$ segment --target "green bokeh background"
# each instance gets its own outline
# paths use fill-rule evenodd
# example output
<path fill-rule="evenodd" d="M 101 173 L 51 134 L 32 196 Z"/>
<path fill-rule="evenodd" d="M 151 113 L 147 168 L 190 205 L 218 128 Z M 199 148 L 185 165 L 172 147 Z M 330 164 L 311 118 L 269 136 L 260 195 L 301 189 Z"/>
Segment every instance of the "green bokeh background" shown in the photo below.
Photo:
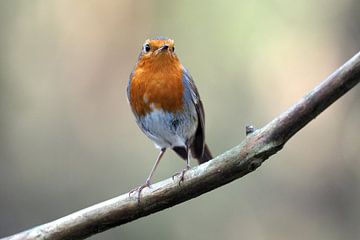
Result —
<path fill-rule="evenodd" d="M 177 54 L 194 77 L 205 106 L 207 141 L 214 154 L 218 154 L 238 144 L 244 137 L 244 125 L 251 124 L 261 127 L 287 108 L 359 50 L 360 36 L 360 2 L 356 0 L 293 1 L 289 0 L 235 1 L 156 1 L 106 0 L 0 1 L 0 237 L 8 235 L 60 217 L 93 204 L 120 195 L 144 181 L 158 153 L 151 142 L 138 129 L 127 103 L 125 91 L 129 76 L 145 38 L 161 35 L 175 39 Z M 291 239 L 360 239 L 360 88 L 356 87 L 290 140 L 283 150 L 266 162 L 255 172 L 230 184 L 183 204 L 95 236 L 91 239 Z M 167 178 L 183 167 L 184 163 L 174 154 L 168 151 L 155 176 L 155 181 Z"/>

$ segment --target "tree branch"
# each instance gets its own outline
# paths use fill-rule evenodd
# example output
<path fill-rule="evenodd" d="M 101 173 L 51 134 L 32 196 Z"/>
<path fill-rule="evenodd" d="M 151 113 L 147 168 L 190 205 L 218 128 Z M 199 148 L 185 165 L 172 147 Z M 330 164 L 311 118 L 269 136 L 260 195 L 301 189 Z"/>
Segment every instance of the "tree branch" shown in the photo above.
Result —
<path fill-rule="evenodd" d="M 261 163 L 281 149 L 288 139 L 359 82 L 360 76 L 360 53 L 357 53 L 353 58 L 349 60 L 288 110 L 262 128 L 248 135 L 243 142 L 212 160 L 196 167 L 186 172 L 184 181 L 179 185 L 179 179 L 170 178 L 157 183 L 142 191 L 140 203 L 137 203 L 136 194 L 129 197 L 128 193 L 81 210 L 59 219 L 3 239 L 2 240 L 62 239 L 83 239 L 92 235 L 162 210 L 183 202 L 219 187 L 245 175 L 259 167 Z"/>

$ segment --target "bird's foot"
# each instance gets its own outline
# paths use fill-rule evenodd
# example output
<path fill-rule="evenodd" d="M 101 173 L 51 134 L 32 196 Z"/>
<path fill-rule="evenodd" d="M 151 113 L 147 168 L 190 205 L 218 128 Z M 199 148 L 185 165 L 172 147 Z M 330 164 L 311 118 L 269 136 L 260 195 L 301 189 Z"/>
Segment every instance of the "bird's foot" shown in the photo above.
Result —
<path fill-rule="evenodd" d="M 149 179 L 147 179 L 145 183 L 141 185 L 140 186 L 133 189 L 129 192 L 129 198 L 131 194 L 135 192 L 137 192 L 137 200 L 139 204 L 140 202 L 140 196 L 141 192 L 144 188 L 149 187 L 150 189 L 150 184 L 151 184 Z"/>
<path fill-rule="evenodd" d="M 184 175 L 186 171 L 190 169 L 190 166 L 186 166 L 186 168 L 185 168 L 181 171 L 180 172 L 176 172 L 172 177 L 173 181 L 175 177 L 176 176 L 180 175 L 179 186 L 184 180 Z"/>

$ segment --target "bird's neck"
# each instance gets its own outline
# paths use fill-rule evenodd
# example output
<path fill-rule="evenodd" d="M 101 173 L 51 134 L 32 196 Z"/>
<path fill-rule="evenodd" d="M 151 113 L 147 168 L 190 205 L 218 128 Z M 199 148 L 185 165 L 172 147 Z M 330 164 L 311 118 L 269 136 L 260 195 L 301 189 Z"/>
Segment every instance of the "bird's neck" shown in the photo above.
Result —
<path fill-rule="evenodd" d="M 131 97 L 134 103 L 133 109 L 140 115 L 144 115 L 149 112 L 155 109 L 159 109 L 165 111 L 174 113 L 183 109 L 183 97 L 184 87 L 182 81 L 182 66 L 177 58 L 175 58 L 164 56 L 162 56 L 156 59 L 150 59 L 147 61 L 139 63 L 134 72 L 131 82 Z"/>

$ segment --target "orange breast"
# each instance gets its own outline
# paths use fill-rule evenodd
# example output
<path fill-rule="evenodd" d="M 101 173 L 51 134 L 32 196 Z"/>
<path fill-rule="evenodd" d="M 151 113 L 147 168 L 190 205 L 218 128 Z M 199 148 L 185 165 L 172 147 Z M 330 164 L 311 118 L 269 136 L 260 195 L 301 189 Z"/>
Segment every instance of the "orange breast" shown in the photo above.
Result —
<path fill-rule="evenodd" d="M 143 116 L 150 112 L 153 108 L 175 113 L 183 109 L 183 97 L 184 87 L 182 81 L 182 68 L 177 58 L 173 58 L 166 56 L 162 56 L 157 59 L 152 59 L 140 60 L 135 69 L 130 84 L 130 104 L 134 112 L 139 116 Z"/>

